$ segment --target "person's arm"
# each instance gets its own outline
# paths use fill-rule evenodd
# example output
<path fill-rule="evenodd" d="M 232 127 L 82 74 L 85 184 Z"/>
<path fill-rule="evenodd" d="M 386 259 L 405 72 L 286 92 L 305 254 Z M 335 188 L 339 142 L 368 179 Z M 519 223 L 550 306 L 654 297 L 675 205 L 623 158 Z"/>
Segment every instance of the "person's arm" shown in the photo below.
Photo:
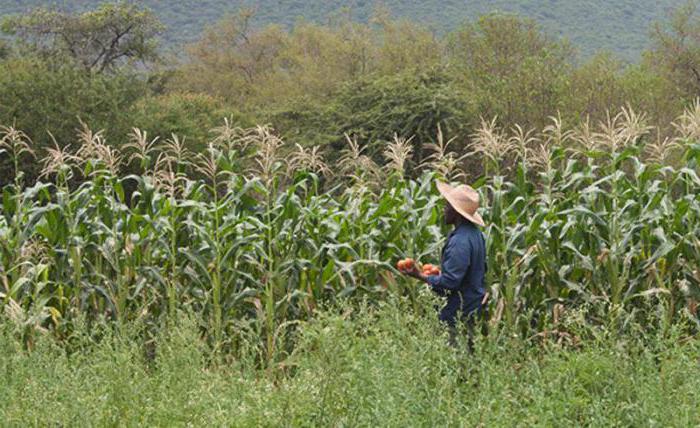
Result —
<path fill-rule="evenodd" d="M 425 275 L 420 272 L 416 267 L 413 271 L 406 272 L 407 275 L 415 278 L 429 285 L 431 284 L 431 277 L 436 279 L 439 275 Z M 446 297 L 448 294 L 445 289 L 438 289 L 434 287 L 431 287 L 431 290 L 436 294 L 442 297 Z"/>
<path fill-rule="evenodd" d="M 431 285 L 436 292 L 440 291 L 444 292 L 457 289 L 460 285 L 469 267 L 470 261 L 470 249 L 468 241 L 454 238 L 449 241 L 443 257 L 440 274 L 425 277 L 425 282 Z"/>

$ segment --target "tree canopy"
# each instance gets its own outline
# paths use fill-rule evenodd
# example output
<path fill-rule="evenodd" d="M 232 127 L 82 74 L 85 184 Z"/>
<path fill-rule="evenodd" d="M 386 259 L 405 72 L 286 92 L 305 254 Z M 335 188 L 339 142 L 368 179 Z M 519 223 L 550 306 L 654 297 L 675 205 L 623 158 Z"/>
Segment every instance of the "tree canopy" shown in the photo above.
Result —
<path fill-rule="evenodd" d="M 3 21 L 2 28 L 4 32 L 17 38 L 21 43 L 23 48 L 46 58 L 59 59 L 69 58 L 86 71 L 99 73 L 112 71 L 126 62 L 146 62 L 155 60 L 158 56 L 157 37 L 164 28 L 151 11 L 125 2 L 101 4 L 97 9 L 77 14 L 68 13 L 44 8 L 38 8 L 25 15 L 10 16 Z"/>
<path fill-rule="evenodd" d="M 697 1 L 691 1 L 673 13 L 671 21 L 665 25 L 660 23 L 655 24 L 652 30 L 653 47 L 648 56 L 648 60 L 670 76 L 683 92 L 696 96 L 700 96 L 700 19 L 698 19 L 698 5 Z"/>

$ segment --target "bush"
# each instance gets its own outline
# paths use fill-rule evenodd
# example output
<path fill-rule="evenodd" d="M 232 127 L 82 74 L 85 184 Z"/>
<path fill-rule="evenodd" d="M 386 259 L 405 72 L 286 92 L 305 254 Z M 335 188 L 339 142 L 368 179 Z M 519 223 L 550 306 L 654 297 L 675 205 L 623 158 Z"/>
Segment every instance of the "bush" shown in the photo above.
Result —
<path fill-rule="evenodd" d="M 419 73 L 409 72 L 384 77 L 370 76 L 345 84 L 331 101 L 325 104 L 308 101 L 290 104 L 288 108 L 275 111 L 268 116 L 271 123 L 280 130 L 287 140 L 303 143 L 328 143 L 334 156 L 346 145 L 345 133 L 357 138 L 361 142 L 370 146 L 370 152 L 378 157 L 386 142 L 392 140 L 395 134 L 404 138 L 414 137 L 412 141 L 416 163 L 425 158 L 424 146 L 435 141 L 439 124 L 447 137 L 464 136 L 468 127 L 476 121 L 476 115 L 467 95 L 458 89 L 446 70 L 436 68 Z"/>
<path fill-rule="evenodd" d="M 517 123 L 528 127 L 542 127 L 547 121 L 548 116 L 561 107 L 562 99 L 566 89 L 574 58 L 573 50 L 567 43 L 549 37 L 531 20 L 494 14 L 482 17 L 477 22 L 469 24 L 450 34 L 447 39 L 447 59 L 455 76 L 470 93 L 477 104 L 477 111 L 486 118 L 499 117 L 504 125 Z"/>
<path fill-rule="evenodd" d="M 219 99 L 203 94 L 173 93 L 164 95 L 150 96 L 141 99 L 134 105 L 129 114 L 132 125 L 149 133 L 152 137 L 159 136 L 163 139 L 170 138 L 172 134 L 176 134 L 180 139 L 184 138 L 189 149 L 196 152 L 202 151 L 211 137 L 210 130 L 223 123 L 224 118 L 231 118 L 234 126 L 253 126 L 248 118 L 240 113 L 226 106 Z"/>
<path fill-rule="evenodd" d="M 11 125 L 27 133 L 38 156 L 42 157 L 47 146 L 53 146 L 49 131 L 61 145 L 76 141 L 76 130 L 80 128 L 80 121 L 86 122 L 93 130 L 105 129 L 107 140 L 114 144 L 120 143 L 116 136 L 124 136 L 129 123 L 127 113 L 133 103 L 148 91 L 145 82 L 133 75 L 89 75 L 76 68 L 66 66 L 55 70 L 42 61 L 32 59 L 10 59 L 0 63 L 0 125 Z M 38 162 L 28 160 L 22 167 L 29 181 L 36 177 L 39 167 Z M 0 186 L 8 182 L 12 171 L 3 165 L 0 175 Z"/>

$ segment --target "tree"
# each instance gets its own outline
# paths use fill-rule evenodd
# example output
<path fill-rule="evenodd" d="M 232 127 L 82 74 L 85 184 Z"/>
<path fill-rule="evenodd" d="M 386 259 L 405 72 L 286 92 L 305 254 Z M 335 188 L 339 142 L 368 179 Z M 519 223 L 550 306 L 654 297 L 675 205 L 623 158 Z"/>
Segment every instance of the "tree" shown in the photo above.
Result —
<path fill-rule="evenodd" d="M 255 30 L 251 28 L 252 11 L 244 10 L 235 15 L 227 16 L 213 26 L 205 29 L 201 39 L 186 48 L 190 60 L 184 65 L 175 84 L 187 91 L 205 92 L 211 95 L 239 102 L 253 95 L 259 82 L 267 76 L 273 74 L 282 50 L 286 43 L 287 35 L 279 26 L 269 26 L 261 30 Z"/>
<path fill-rule="evenodd" d="M 676 85 L 687 98 L 694 98 L 700 96 L 700 21 L 697 14 L 697 1 L 690 1 L 683 7 L 677 9 L 673 14 L 669 23 L 665 25 L 657 23 L 653 28 L 651 36 L 654 48 L 647 54 L 646 60 L 650 62 L 663 74 L 673 81 Z"/>
<path fill-rule="evenodd" d="M 226 117 L 232 120 L 232 125 L 245 127 L 255 125 L 238 112 L 226 106 L 219 100 L 213 97 L 203 94 L 172 93 L 164 95 L 143 97 L 132 106 L 128 116 L 129 125 L 146 131 L 153 137 L 159 136 L 162 140 L 170 138 L 172 133 L 183 139 L 190 152 L 200 152 L 205 148 L 207 143 L 212 137 L 211 130 L 221 125 Z"/>
<path fill-rule="evenodd" d="M 542 126 L 550 115 L 560 108 L 562 93 L 565 89 L 573 60 L 573 52 L 568 43 L 553 40 L 546 36 L 533 21 L 516 17 L 493 14 L 482 17 L 475 23 L 467 25 L 448 36 L 447 57 L 452 69 L 479 104 L 479 109 L 485 117 L 499 116 L 503 123 Z"/>
<path fill-rule="evenodd" d="M 42 8 L 36 9 L 26 15 L 8 17 L 2 24 L 2 31 L 15 37 L 24 48 L 45 58 L 56 60 L 60 64 L 66 58 L 70 58 L 83 69 L 92 73 L 112 72 L 122 64 L 136 62 L 146 63 L 157 59 L 157 45 L 156 38 L 161 32 L 163 27 L 150 11 L 125 2 L 105 3 L 95 10 L 77 14 L 73 14 Z"/>
<path fill-rule="evenodd" d="M 267 119 L 287 140 L 304 144 L 330 144 L 332 154 L 337 156 L 347 143 L 344 134 L 350 135 L 369 148 L 368 152 L 381 161 L 381 154 L 385 147 L 385 143 L 392 140 L 395 134 L 399 137 L 412 139 L 414 158 L 418 163 L 426 157 L 424 146 L 435 142 L 439 125 L 447 137 L 466 137 L 467 129 L 476 122 L 473 106 L 454 84 L 453 78 L 441 68 L 432 68 L 419 73 L 409 71 L 389 76 L 370 75 L 344 84 L 331 100 L 321 103 L 310 101 L 294 104 L 285 109 L 276 111 Z"/>
<path fill-rule="evenodd" d="M 9 44 L 5 41 L 4 40 L 0 40 L 0 60 L 7 58 L 10 54 L 10 48 Z"/>
<path fill-rule="evenodd" d="M 146 84 L 139 77 L 124 73 L 114 75 L 106 74 L 87 74 L 79 68 L 69 65 L 61 67 L 50 66 L 35 58 L 11 58 L 0 63 L 0 126 L 13 125 L 27 134 L 33 142 L 32 147 L 39 157 L 45 156 L 44 148 L 54 146 L 49 131 L 61 147 L 70 144 L 75 148 L 76 132 L 82 121 L 95 130 L 105 129 L 107 140 L 114 145 L 123 142 L 130 127 L 128 112 L 134 102 L 148 92 Z M 22 165 L 29 183 L 38 173 L 38 163 L 33 162 Z M 4 175 L 6 171 L 0 163 L 0 188 L 8 177 Z"/>
<path fill-rule="evenodd" d="M 379 41 L 377 56 L 377 69 L 386 74 L 401 72 L 408 69 L 424 70 L 439 65 L 443 55 L 443 49 L 441 41 L 425 27 L 410 21 L 392 19 L 379 11 L 371 21 L 380 27 L 375 36 L 375 40 Z"/>
<path fill-rule="evenodd" d="M 279 102 L 307 97 L 329 100 L 343 84 L 373 74 L 385 75 L 399 73 L 409 69 L 424 70 L 439 64 L 442 51 L 440 41 L 422 26 L 405 21 L 394 21 L 385 16 L 377 16 L 371 25 L 355 22 L 343 16 L 326 26 L 300 21 L 290 31 L 274 25 L 255 29 L 252 24 L 254 17 L 251 11 L 243 10 L 205 30 L 200 40 L 188 47 L 189 61 L 183 65 L 174 84 L 174 88 L 200 92 L 251 105 L 275 105 Z"/>
<path fill-rule="evenodd" d="M 617 111 L 629 101 L 628 95 L 624 91 L 622 82 L 625 65 L 622 61 L 607 53 L 600 53 L 573 70 L 571 74 L 571 84 L 567 95 L 564 100 L 565 107 L 562 109 L 565 116 L 570 116 L 573 122 L 577 123 L 589 117 L 594 123 L 604 119 L 609 111 Z"/>

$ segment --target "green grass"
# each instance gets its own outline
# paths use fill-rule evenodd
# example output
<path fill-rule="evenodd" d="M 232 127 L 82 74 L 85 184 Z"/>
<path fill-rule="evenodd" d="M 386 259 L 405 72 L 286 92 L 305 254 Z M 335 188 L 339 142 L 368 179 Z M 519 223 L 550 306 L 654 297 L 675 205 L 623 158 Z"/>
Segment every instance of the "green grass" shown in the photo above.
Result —
<path fill-rule="evenodd" d="M 478 341 L 475 355 L 446 347 L 445 337 L 433 316 L 418 316 L 404 304 L 394 301 L 372 308 L 365 307 L 327 313 L 299 327 L 296 350 L 277 367 L 256 368 L 254 356 L 241 353 L 238 358 L 224 362 L 210 355 L 191 319 L 182 315 L 176 325 L 158 338 L 154 360 L 145 358 L 137 327 L 123 327 L 120 333 L 94 327 L 89 335 L 79 328 L 67 344 L 57 344 L 48 336 L 27 353 L 8 323 L 3 323 L 0 338 L 0 418 L 5 426 L 286 426 L 565 426 L 570 425 L 611 426 L 690 426 L 699 424 L 700 346 L 696 340 L 682 342 L 672 333 L 665 338 L 652 334 L 620 337 L 593 334 L 574 348 L 516 338 L 502 332 L 493 332 L 488 339 Z"/>

